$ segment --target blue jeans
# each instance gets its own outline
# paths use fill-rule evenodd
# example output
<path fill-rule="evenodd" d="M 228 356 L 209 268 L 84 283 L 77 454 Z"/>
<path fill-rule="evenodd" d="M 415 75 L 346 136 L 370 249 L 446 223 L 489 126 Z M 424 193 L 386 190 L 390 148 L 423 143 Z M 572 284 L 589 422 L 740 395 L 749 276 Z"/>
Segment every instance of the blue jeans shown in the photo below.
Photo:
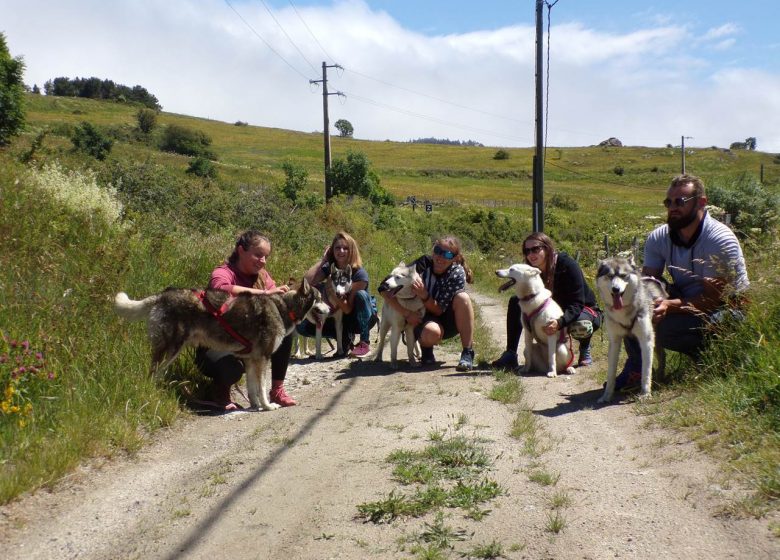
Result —
<path fill-rule="evenodd" d="M 370 296 L 366 290 L 360 290 L 355 293 L 353 309 L 351 313 L 343 315 L 344 340 L 349 340 L 353 334 L 360 334 L 360 341 L 369 342 L 369 332 L 376 324 L 378 320 L 375 314 L 374 315 Z M 304 320 L 298 325 L 297 330 L 302 336 L 313 337 L 316 335 L 316 326 L 308 320 Z M 333 318 L 328 318 L 323 325 L 323 337 L 334 339 L 336 338 L 335 322 Z"/>

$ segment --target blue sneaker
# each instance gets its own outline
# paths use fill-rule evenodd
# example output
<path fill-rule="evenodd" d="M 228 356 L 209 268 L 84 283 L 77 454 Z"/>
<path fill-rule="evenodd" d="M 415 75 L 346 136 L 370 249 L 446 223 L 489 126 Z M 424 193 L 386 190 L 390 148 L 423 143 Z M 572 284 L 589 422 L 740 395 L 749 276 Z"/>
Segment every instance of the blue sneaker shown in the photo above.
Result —
<path fill-rule="evenodd" d="M 474 368 L 474 363 L 475 351 L 471 348 L 464 348 L 462 351 L 459 362 L 456 367 L 457 371 L 470 371 Z"/>

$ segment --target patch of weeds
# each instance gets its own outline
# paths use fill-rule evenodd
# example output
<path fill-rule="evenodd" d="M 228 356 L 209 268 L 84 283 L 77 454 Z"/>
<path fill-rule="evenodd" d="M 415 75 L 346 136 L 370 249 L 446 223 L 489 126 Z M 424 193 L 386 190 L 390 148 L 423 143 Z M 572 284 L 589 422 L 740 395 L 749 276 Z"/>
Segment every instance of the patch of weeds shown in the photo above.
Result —
<path fill-rule="evenodd" d="M 521 439 L 537 432 L 538 420 L 530 410 L 521 410 L 514 419 L 510 431 L 510 435 L 517 439 Z"/>
<path fill-rule="evenodd" d="M 523 386 L 517 377 L 511 376 L 502 381 L 498 381 L 492 388 L 488 396 L 492 400 L 505 404 L 515 404 L 520 402 L 523 396 L 524 390 Z"/>
<path fill-rule="evenodd" d="M 474 508 L 478 504 L 488 501 L 502 494 L 504 489 L 496 482 L 490 479 L 486 479 L 481 481 L 473 483 L 464 483 L 459 481 L 453 489 L 449 493 L 446 504 L 449 507 L 456 507 L 466 509 Z"/>
<path fill-rule="evenodd" d="M 559 490 L 554 493 L 550 499 L 550 505 L 551 509 L 562 509 L 567 507 L 571 505 L 571 500 L 565 490 Z"/>
<path fill-rule="evenodd" d="M 398 517 L 405 516 L 410 516 L 415 517 L 425 512 L 420 509 L 420 505 L 402 494 L 396 493 L 393 489 L 386 499 L 373 502 L 368 502 L 357 506 L 359 516 L 375 524 L 386 523 L 390 522 Z"/>
<path fill-rule="evenodd" d="M 458 416 L 456 421 L 453 427 L 457 431 L 466 426 L 467 425 L 469 420 L 467 415 L 461 412 Z"/>
<path fill-rule="evenodd" d="M 411 548 L 411 552 L 415 555 L 415 559 L 420 560 L 446 560 L 448 557 L 444 551 L 438 548 L 433 544 L 429 544 L 425 545 L 416 545 Z"/>
<path fill-rule="evenodd" d="M 478 545 L 463 555 L 469 558 L 488 559 L 505 558 L 502 544 L 495 540 L 494 540 L 489 543 Z"/>
<path fill-rule="evenodd" d="M 488 509 L 481 509 L 475 506 L 469 509 L 465 516 L 476 521 L 480 521 L 490 514 L 492 510 Z"/>
<path fill-rule="evenodd" d="M 555 534 L 559 534 L 566 526 L 566 521 L 564 516 L 559 510 L 555 510 L 550 512 L 547 517 L 548 519 L 546 527 L 547 531 Z"/>
<path fill-rule="evenodd" d="M 537 483 L 543 486 L 552 486 L 556 485 L 560 477 L 560 474 L 555 474 L 548 472 L 544 470 L 533 470 L 529 475 L 529 480 L 533 482 Z"/>
<path fill-rule="evenodd" d="M 426 543 L 433 545 L 439 549 L 454 549 L 453 541 L 462 541 L 466 539 L 467 535 L 467 531 L 461 528 L 455 529 L 445 524 L 444 520 L 444 516 L 441 512 L 437 512 L 433 524 L 425 523 L 425 530 L 419 535 L 418 539 Z"/>

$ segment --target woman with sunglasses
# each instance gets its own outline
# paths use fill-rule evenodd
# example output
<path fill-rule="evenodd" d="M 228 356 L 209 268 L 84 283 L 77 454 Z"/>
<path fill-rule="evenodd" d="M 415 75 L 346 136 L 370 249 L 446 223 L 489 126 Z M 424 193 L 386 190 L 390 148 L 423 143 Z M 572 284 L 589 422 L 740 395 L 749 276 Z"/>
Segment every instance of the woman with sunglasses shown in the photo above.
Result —
<path fill-rule="evenodd" d="M 475 356 L 473 348 L 474 315 L 471 299 L 465 291 L 465 284 L 473 282 L 473 275 L 462 254 L 460 241 L 452 236 L 445 236 L 435 241 L 431 256 L 423 255 L 414 262 L 421 279 L 412 284 L 412 289 L 425 304 L 425 314 L 422 319 L 413 314 L 407 319 L 408 323 L 414 325 L 415 338 L 420 342 L 422 364 L 427 365 L 436 363 L 432 348 L 443 340 L 451 338 L 459 333 L 463 349 L 457 367 L 457 371 L 468 371 L 473 369 Z M 403 315 L 407 312 L 388 292 L 382 292 L 386 304 L 392 306 Z"/>
<path fill-rule="evenodd" d="M 368 272 L 363 267 L 358 244 L 352 236 L 342 231 L 337 233 L 319 261 L 306 272 L 305 277 L 312 286 L 319 286 L 329 275 L 332 267 L 342 269 L 349 265 L 352 271 L 352 288 L 347 297 L 338 303 L 343 313 L 343 326 L 345 333 L 344 340 L 351 340 L 353 334 L 359 334 L 360 340 L 350 353 L 353 357 L 364 357 L 370 352 L 369 339 L 369 331 L 376 324 L 377 320 L 368 290 L 369 280 Z M 298 332 L 305 337 L 315 337 L 316 326 L 305 319 L 298 327 Z M 323 326 L 323 337 L 336 338 L 335 319 L 329 318 Z"/>
<path fill-rule="evenodd" d="M 565 253 L 556 251 L 552 240 L 542 232 L 534 232 L 523 241 L 524 262 L 540 270 L 545 287 L 552 292 L 552 298 L 564 311 L 563 317 L 546 325 L 545 330 L 549 336 L 567 327 L 572 337 L 579 339 L 579 367 L 591 365 L 590 342 L 593 332 L 600 327 L 602 320 L 602 312 L 598 309 L 594 293 L 587 284 L 582 271 L 577 262 Z M 492 363 L 492 367 L 511 369 L 518 368 L 517 350 L 522 332 L 521 312 L 517 296 L 512 296 L 509 301 L 507 313 L 507 346 L 503 354 Z"/>

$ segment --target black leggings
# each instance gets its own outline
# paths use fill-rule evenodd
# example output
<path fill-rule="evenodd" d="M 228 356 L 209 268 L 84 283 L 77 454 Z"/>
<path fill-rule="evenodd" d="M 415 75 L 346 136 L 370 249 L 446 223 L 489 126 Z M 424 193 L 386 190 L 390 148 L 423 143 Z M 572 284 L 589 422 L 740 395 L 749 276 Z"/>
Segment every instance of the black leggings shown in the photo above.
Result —
<path fill-rule="evenodd" d="M 196 351 L 195 363 L 203 375 L 212 379 L 215 384 L 228 386 L 238 383 L 245 371 L 245 367 L 243 361 L 235 355 L 223 352 L 212 351 L 204 347 L 198 347 Z M 290 358 L 293 334 L 285 337 L 279 347 L 271 356 L 271 371 L 273 380 L 281 381 L 285 379 Z"/>
<path fill-rule="evenodd" d="M 522 333 L 522 313 L 519 304 L 519 298 L 513 295 L 509 300 L 507 312 L 506 328 L 507 336 L 507 341 L 506 350 L 512 352 L 517 352 L 518 347 Z M 594 332 L 601 326 L 601 316 L 595 317 L 583 309 L 577 320 L 588 320 L 592 322 Z M 590 338 L 580 341 L 586 343 L 590 341 Z M 599 311 L 596 315 L 600 315 Z"/>

